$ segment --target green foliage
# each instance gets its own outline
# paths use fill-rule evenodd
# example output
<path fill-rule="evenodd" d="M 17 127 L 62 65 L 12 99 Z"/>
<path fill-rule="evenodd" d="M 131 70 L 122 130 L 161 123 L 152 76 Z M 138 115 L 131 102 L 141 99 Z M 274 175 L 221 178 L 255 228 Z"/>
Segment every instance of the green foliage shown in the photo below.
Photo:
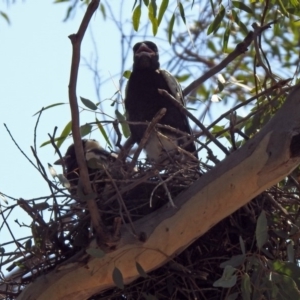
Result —
<path fill-rule="evenodd" d="M 134 10 L 132 17 L 133 27 L 135 31 L 138 31 L 139 27 L 140 20 L 141 14 L 141 5 L 138 5 Z"/>
<path fill-rule="evenodd" d="M 96 105 L 91 101 L 85 98 L 81 97 L 80 98 L 81 100 L 84 105 L 88 108 L 92 110 L 97 110 L 97 105 Z"/>
<path fill-rule="evenodd" d="M 122 114 L 117 110 L 115 112 L 116 116 L 120 123 L 122 127 L 122 130 L 124 137 L 128 138 L 130 135 L 130 131 L 128 123 L 127 124 L 126 119 L 124 115 Z"/>
<path fill-rule="evenodd" d="M 1 11 L 0 10 L 0 15 L 7 23 L 7 24 L 11 25 L 9 24 L 11 23 L 9 18 L 7 14 L 5 12 Z"/>
<path fill-rule="evenodd" d="M 121 289 L 124 289 L 124 283 L 123 276 L 120 270 L 116 267 L 115 267 L 113 271 L 112 278 L 113 276 L 113 280 L 116 286 Z"/>

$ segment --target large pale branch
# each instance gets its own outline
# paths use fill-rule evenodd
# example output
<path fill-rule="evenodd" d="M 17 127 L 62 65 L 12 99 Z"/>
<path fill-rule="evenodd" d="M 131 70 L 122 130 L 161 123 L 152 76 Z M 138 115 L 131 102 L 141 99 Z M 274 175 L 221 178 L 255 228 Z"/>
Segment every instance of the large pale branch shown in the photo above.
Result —
<path fill-rule="evenodd" d="M 214 169 L 202 177 L 187 190 L 175 198 L 177 209 L 164 207 L 157 211 L 136 222 L 135 226 L 146 239 L 144 243 L 135 239 L 122 227 L 122 240 L 114 252 L 108 253 L 102 258 L 86 258 L 58 267 L 50 273 L 40 277 L 26 288 L 17 299 L 21 300 L 41 299 L 86 299 L 94 294 L 114 286 L 112 275 L 115 266 L 121 271 L 124 279 L 124 283 L 130 283 L 139 276 L 136 266 L 137 261 L 147 273 L 157 268 L 182 251 L 189 245 L 221 220 L 248 202 L 263 191 L 281 180 L 295 168 L 300 162 L 300 86 L 297 86 L 290 94 L 280 110 L 258 134 L 241 148 L 229 156 Z M 95 242 L 90 247 L 97 247 Z"/>

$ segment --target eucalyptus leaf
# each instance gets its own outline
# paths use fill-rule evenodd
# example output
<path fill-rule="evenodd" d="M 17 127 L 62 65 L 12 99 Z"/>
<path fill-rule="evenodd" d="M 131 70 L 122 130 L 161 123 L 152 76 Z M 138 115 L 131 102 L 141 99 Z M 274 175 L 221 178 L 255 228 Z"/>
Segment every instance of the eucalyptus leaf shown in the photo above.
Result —
<path fill-rule="evenodd" d="M 124 289 L 124 285 L 123 276 L 120 270 L 116 267 L 115 267 L 113 271 L 112 277 L 114 282 L 117 287 L 123 290 Z"/>

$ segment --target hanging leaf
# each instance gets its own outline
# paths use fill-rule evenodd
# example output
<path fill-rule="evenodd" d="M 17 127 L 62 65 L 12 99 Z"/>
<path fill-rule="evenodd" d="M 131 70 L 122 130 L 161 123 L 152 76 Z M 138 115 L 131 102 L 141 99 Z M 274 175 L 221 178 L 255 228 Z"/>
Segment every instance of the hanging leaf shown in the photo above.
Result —
<path fill-rule="evenodd" d="M 72 127 L 72 121 L 70 121 L 65 127 L 62 132 L 56 145 L 58 149 L 59 147 L 60 149 L 60 147 L 65 140 L 67 138 L 71 131 Z"/>
<path fill-rule="evenodd" d="M 221 23 L 225 15 L 225 9 L 223 5 L 222 6 L 221 4 L 220 9 L 214 20 L 210 26 L 209 27 L 207 31 L 207 35 L 211 34 L 212 32 L 215 33 L 217 33 L 216 32 L 220 26 Z"/>
<path fill-rule="evenodd" d="M 157 7 L 156 0 L 151 0 L 150 6 L 151 4 L 153 11 L 153 15 L 156 19 L 157 11 Z"/>
<path fill-rule="evenodd" d="M 113 271 L 112 278 L 114 282 L 117 287 L 123 290 L 124 289 L 124 285 L 123 276 L 120 270 L 116 267 L 115 267 Z"/>
<path fill-rule="evenodd" d="M 51 140 L 49 140 L 45 142 L 40 145 L 40 147 L 47 146 L 45 145 L 51 144 Z M 67 138 L 65 137 L 57 137 L 59 138 L 55 138 L 54 141 L 55 142 L 57 142 L 61 140 Z"/>
<path fill-rule="evenodd" d="M 185 25 L 186 23 L 186 21 L 185 14 L 183 6 L 181 2 L 179 2 L 179 9 L 181 17 L 184 23 Z"/>
<path fill-rule="evenodd" d="M 133 11 L 137 3 L 137 0 L 135 0 L 133 5 L 132 9 Z"/>
<path fill-rule="evenodd" d="M 126 70 L 125 72 L 124 70 L 123 77 L 126 77 L 124 78 L 129 79 L 131 74 L 131 71 L 130 70 Z"/>
<path fill-rule="evenodd" d="M 237 267 L 243 264 L 245 260 L 246 256 L 243 254 L 239 254 L 241 255 L 237 255 L 233 256 L 228 260 L 220 264 L 220 267 L 223 268 L 227 266 Z"/>
<path fill-rule="evenodd" d="M 258 248 L 261 249 L 268 239 L 268 231 L 267 220 L 266 215 L 264 211 L 262 211 L 259 216 L 257 221 L 256 228 L 256 239 Z"/>
<path fill-rule="evenodd" d="M 122 131 L 124 136 L 127 138 L 130 136 L 130 129 L 128 124 L 124 116 L 125 115 L 122 115 L 117 109 L 115 112 L 116 116 L 120 123 L 122 127 Z"/>
<path fill-rule="evenodd" d="M 83 137 L 91 133 L 92 127 L 90 124 L 86 123 L 85 125 L 80 126 L 80 133 L 81 137 Z"/>
<path fill-rule="evenodd" d="M 156 13 L 152 3 L 153 2 L 152 0 L 148 7 L 148 17 L 151 22 L 152 26 L 152 30 L 154 37 L 157 33 L 158 27 L 158 22 L 155 16 Z"/>
<path fill-rule="evenodd" d="M 81 97 L 80 98 L 81 100 L 84 105 L 88 108 L 92 110 L 97 110 L 97 106 L 91 101 L 88 99 Z"/>
<path fill-rule="evenodd" d="M 100 121 L 96 118 L 96 121 L 98 128 L 99 129 L 107 144 L 112 148 L 112 145 L 107 134 L 106 133 L 106 132 Z"/>
<path fill-rule="evenodd" d="M 133 27 L 135 31 L 138 31 L 140 21 L 141 13 L 141 5 L 138 5 L 135 9 L 132 16 Z"/>
<path fill-rule="evenodd" d="M 242 22 L 241 21 L 238 16 L 235 10 L 232 10 L 232 16 L 234 21 L 240 28 L 245 35 L 249 34 L 248 33 L 248 30 L 245 24 Z"/>
<path fill-rule="evenodd" d="M 7 14 L 2 11 L 0 11 L 0 15 L 4 18 L 6 22 L 10 25 L 10 20 Z"/>
<path fill-rule="evenodd" d="M 136 268 L 140 276 L 144 277 L 142 278 L 147 278 L 148 276 L 147 274 L 142 267 L 137 261 L 136 263 Z"/>
<path fill-rule="evenodd" d="M 253 15 L 254 14 L 251 8 L 246 5 L 242 2 L 236 1 L 231 1 L 232 5 L 237 8 L 244 11 L 249 13 Z"/>
<path fill-rule="evenodd" d="M 230 25 L 229 23 L 226 27 L 226 29 L 224 33 L 223 40 L 223 46 L 222 50 L 225 54 L 227 52 L 227 48 L 230 35 Z M 219 91 L 222 91 L 224 87 L 224 85 L 222 85 L 223 87 L 221 90 L 219 86 Z"/>
<path fill-rule="evenodd" d="M 158 15 L 158 26 L 160 25 L 161 21 L 166 10 L 168 6 L 169 2 L 169 0 L 163 0 L 160 6 L 159 12 Z"/>
<path fill-rule="evenodd" d="M 251 300 L 251 291 L 252 291 L 250 278 L 248 274 L 246 273 L 242 275 L 241 285 L 242 299 L 245 300 Z"/>
<path fill-rule="evenodd" d="M 190 78 L 191 74 L 183 74 L 185 75 L 181 75 L 175 76 L 175 77 L 178 82 L 183 82 Z"/>
<path fill-rule="evenodd" d="M 101 3 L 99 8 L 102 14 L 104 20 L 106 20 L 106 15 L 105 6 Z"/>
<path fill-rule="evenodd" d="M 67 103 L 57 103 L 44 107 L 33 115 L 34 116 L 40 113 L 41 112 L 46 110 L 47 109 L 57 106 L 61 105 L 65 105 Z"/>
<path fill-rule="evenodd" d="M 173 12 L 173 14 L 170 21 L 168 28 L 168 39 L 170 45 L 171 43 L 171 42 L 173 30 L 175 19 L 175 15 Z"/>
<path fill-rule="evenodd" d="M 238 277 L 234 274 L 236 271 L 236 269 L 231 266 L 226 266 L 223 272 L 222 277 L 213 283 L 213 286 L 216 287 L 221 287 L 228 288 L 232 287 L 236 284 L 237 278 Z"/>

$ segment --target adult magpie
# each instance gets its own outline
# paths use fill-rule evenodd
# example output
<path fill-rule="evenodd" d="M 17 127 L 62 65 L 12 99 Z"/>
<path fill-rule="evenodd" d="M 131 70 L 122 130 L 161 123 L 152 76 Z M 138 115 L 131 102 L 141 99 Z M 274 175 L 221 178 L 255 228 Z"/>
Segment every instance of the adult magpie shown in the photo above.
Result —
<path fill-rule="evenodd" d="M 170 73 L 165 70 L 160 69 L 158 49 L 156 45 L 150 41 L 144 41 L 136 44 L 133 48 L 133 69 L 126 88 L 125 105 L 127 121 L 129 121 L 131 136 L 134 142 L 140 143 L 147 127 L 140 122 L 151 122 L 153 118 L 162 108 L 166 108 L 166 114 L 160 119 L 159 124 L 166 125 L 173 127 L 176 131 L 165 128 L 155 128 L 151 134 L 144 148 L 150 161 L 159 164 L 165 164 L 164 161 L 171 162 L 170 158 L 175 157 L 175 154 L 182 154 L 182 156 L 192 158 L 196 160 L 197 157 L 195 145 L 190 136 L 192 133 L 186 115 L 165 96 L 159 93 L 158 89 L 162 89 L 166 91 L 178 101 L 184 107 L 184 101 L 181 89 L 177 81 Z M 188 156 L 182 153 L 182 149 L 193 154 Z M 140 124 L 133 124 L 138 121 Z"/>

